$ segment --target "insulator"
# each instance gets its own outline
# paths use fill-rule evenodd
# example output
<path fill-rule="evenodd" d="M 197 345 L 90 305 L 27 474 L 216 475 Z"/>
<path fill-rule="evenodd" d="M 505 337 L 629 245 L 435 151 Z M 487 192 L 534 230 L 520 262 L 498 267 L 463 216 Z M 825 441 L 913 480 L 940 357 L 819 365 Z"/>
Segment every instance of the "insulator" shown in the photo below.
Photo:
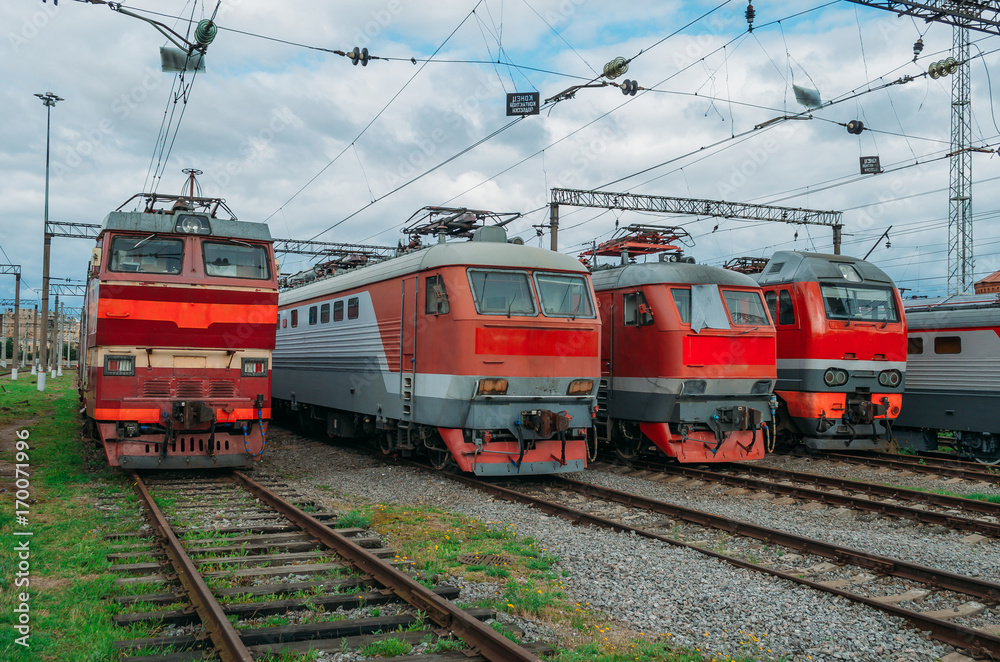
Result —
<path fill-rule="evenodd" d="M 636 80 L 632 80 L 626 79 L 623 83 L 619 85 L 622 91 L 623 96 L 624 95 L 634 96 L 639 88 L 638 82 Z"/>
<path fill-rule="evenodd" d="M 939 70 L 939 62 L 932 62 L 928 67 L 928 73 L 932 79 L 936 79 L 940 78 L 942 74 Z"/>
<path fill-rule="evenodd" d="M 939 64 L 942 71 L 942 73 L 953 74 L 958 70 L 958 62 L 952 57 L 950 57 L 945 60 Z"/>
<path fill-rule="evenodd" d="M 370 58 L 369 53 L 367 48 L 363 48 L 361 51 L 361 58 L 362 66 L 367 66 Z"/>
<path fill-rule="evenodd" d="M 847 123 L 847 129 L 848 133 L 855 135 L 861 134 L 864 129 L 863 122 L 859 120 L 853 120 Z"/>
<path fill-rule="evenodd" d="M 218 29 L 214 22 L 209 19 L 203 19 L 198 24 L 195 30 L 194 36 L 197 43 L 203 46 L 209 45 L 216 37 Z"/>
<path fill-rule="evenodd" d="M 753 28 L 753 22 L 755 18 L 755 11 L 751 3 L 749 2 L 745 12 L 745 16 L 748 24 L 748 32 L 752 32 Z"/>
<path fill-rule="evenodd" d="M 361 55 L 360 48 L 356 47 L 346 55 L 352 60 L 352 64 L 356 66 L 360 59 Z"/>
<path fill-rule="evenodd" d="M 628 71 L 628 62 L 622 57 L 616 57 L 604 66 L 603 72 L 604 76 L 610 80 L 612 80 L 622 75 Z"/>
<path fill-rule="evenodd" d="M 923 43 L 922 38 L 918 38 L 918 39 L 913 46 L 914 60 L 916 60 L 922 51 L 924 47 Z"/>

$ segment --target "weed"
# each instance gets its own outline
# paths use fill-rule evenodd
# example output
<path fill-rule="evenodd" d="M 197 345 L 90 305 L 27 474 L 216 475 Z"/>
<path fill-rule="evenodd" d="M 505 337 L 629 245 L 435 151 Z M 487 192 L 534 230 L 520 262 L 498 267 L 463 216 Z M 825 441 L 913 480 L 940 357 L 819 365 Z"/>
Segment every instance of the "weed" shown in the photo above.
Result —
<path fill-rule="evenodd" d="M 359 510 L 352 510 L 338 517 L 335 523 L 335 528 L 355 528 L 368 529 L 371 523 L 371 516 L 362 514 Z"/>
<path fill-rule="evenodd" d="M 411 650 L 411 645 L 399 638 L 391 638 L 371 642 L 360 647 L 359 651 L 362 655 L 370 657 L 393 657 L 406 654 Z"/>

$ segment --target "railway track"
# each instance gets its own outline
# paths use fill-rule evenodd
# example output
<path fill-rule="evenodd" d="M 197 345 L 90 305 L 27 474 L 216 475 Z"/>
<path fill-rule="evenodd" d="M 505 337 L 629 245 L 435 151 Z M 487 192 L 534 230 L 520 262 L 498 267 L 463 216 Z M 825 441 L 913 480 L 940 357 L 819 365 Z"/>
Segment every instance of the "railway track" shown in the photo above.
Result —
<path fill-rule="evenodd" d="M 813 539 L 624 492 L 562 477 L 520 479 L 515 489 L 459 474 L 446 474 L 449 478 L 497 498 L 526 505 L 577 524 L 627 532 L 675 546 L 684 547 L 746 569 L 774 576 L 852 600 L 900 617 L 936 639 L 977 656 L 1000 657 L 1000 583 L 968 577 Z M 745 542 L 755 549 L 784 550 L 765 560 L 752 559 L 724 548 Z M 582 508 L 618 511 L 613 519 Z M 919 610 L 921 604 L 932 604 L 935 609 Z M 719 542 L 719 532 L 733 537 Z M 640 519 L 649 520 L 643 524 L 635 523 Z"/>
<path fill-rule="evenodd" d="M 723 464 L 707 469 L 652 460 L 637 460 L 630 462 L 633 469 L 643 472 L 642 477 L 649 477 L 650 472 L 654 474 L 653 479 L 669 479 L 673 477 L 684 477 L 694 481 L 713 482 L 739 488 L 782 495 L 787 498 L 808 500 L 865 512 L 870 512 L 1000 538 L 1000 503 L 995 503 L 831 477 L 808 473 L 773 468 L 746 463 Z"/>
<path fill-rule="evenodd" d="M 307 512 L 280 494 L 239 471 L 222 477 L 147 481 L 133 473 L 133 480 L 152 532 L 113 535 L 122 546 L 108 557 L 119 577 L 115 582 L 133 592 L 115 599 L 123 612 L 114 618 L 118 625 L 152 629 L 152 636 L 118 642 L 117 647 L 131 661 L 216 659 L 245 661 L 289 651 L 364 649 L 390 643 L 405 650 L 424 641 L 432 652 L 456 651 L 461 659 L 535 661 L 545 646 L 519 646 L 483 622 L 492 616 L 491 610 L 460 608 L 450 601 L 458 597 L 458 588 L 446 586 L 427 587 L 398 568 L 392 550 L 381 548 L 379 539 L 365 536 L 363 529 L 336 529 L 336 513 Z"/>
<path fill-rule="evenodd" d="M 1000 484 L 1000 469 L 979 463 L 945 459 L 938 457 L 908 456 L 884 453 L 815 451 L 810 453 L 810 457 L 859 465 L 887 468 L 924 474 L 941 475 L 994 484 Z"/>

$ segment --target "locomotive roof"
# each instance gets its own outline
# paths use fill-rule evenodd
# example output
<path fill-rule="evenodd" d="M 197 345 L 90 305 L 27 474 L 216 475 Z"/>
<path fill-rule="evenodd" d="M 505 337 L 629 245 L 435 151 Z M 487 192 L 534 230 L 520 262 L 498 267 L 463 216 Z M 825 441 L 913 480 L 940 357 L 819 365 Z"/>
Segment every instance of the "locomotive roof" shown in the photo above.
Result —
<path fill-rule="evenodd" d="M 714 284 L 743 287 L 758 287 L 756 281 L 749 276 L 730 270 L 706 265 L 676 262 L 646 262 L 619 266 L 597 270 L 591 275 L 595 290 L 599 291 L 627 287 L 656 284 Z"/>
<path fill-rule="evenodd" d="M 795 251 L 777 251 L 770 259 L 764 269 L 757 277 L 758 282 L 763 285 L 794 282 L 837 281 L 851 282 L 842 274 L 837 264 L 850 264 L 862 279 L 862 283 L 894 286 L 893 282 L 887 274 L 873 264 L 862 259 L 848 256 Z"/>
<path fill-rule="evenodd" d="M 470 241 L 437 244 L 371 265 L 352 270 L 284 291 L 279 294 L 279 305 L 287 305 L 322 295 L 343 291 L 364 285 L 444 266 L 458 266 L 543 269 L 587 273 L 587 269 L 575 258 L 556 252 L 522 245 L 485 241 Z"/>
<path fill-rule="evenodd" d="M 184 210 L 173 213 L 111 212 L 106 216 L 101 228 L 101 233 L 111 230 L 168 234 L 175 234 L 175 226 L 179 216 L 184 215 L 197 216 L 208 220 L 211 228 L 211 235 L 197 235 L 205 237 L 217 237 L 267 241 L 272 241 L 268 226 L 264 223 L 260 223 L 227 219 L 213 218 L 204 213 L 192 212 Z"/>
<path fill-rule="evenodd" d="M 946 328 L 964 328 L 986 324 L 993 325 L 1000 325 L 1000 297 L 997 293 L 954 295 L 938 298 L 904 299 L 904 309 L 908 327 L 912 331 Z"/>

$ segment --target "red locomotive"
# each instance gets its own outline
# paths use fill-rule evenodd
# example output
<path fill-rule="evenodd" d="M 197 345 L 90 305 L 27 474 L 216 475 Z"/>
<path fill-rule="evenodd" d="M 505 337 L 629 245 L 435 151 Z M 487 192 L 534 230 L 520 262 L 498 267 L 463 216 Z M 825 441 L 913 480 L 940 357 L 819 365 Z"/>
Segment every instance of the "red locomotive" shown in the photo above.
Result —
<path fill-rule="evenodd" d="M 561 254 L 508 242 L 503 228 L 487 222 L 501 218 L 491 212 L 428 207 L 429 222 L 410 232 L 439 234 L 439 244 L 407 251 L 387 260 L 325 276 L 281 292 L 273 377 L 276 410 L 295 414 L 303 425 L 321 427 L 330 437 L 369 437 L 387 454 L 426 454 L 437 468 L 453 467 L 485 476 L 580 471 L 587 465 L 586 431 L 591 425 L 598 366 L 599 334 L 592 289 L 586 269 L 576 260 Z M 472 238 L 468 241 L 443 242 L 448 236 Z"/>
<path fill-rule="evenodd" d="M 758 277 L 777 330 L 777 383 L 775 389 L 780 405 L 778 426 L 779 439 L 794 439 L 808 447 L 818 449 L 888 449 L 892 440 L 891 424 L 901 410 L 906 362 L 907 332 L 900 296 L 889 276 L 869 262 L 848 256 L 786 251 L 774 253 Z"/>
<path fill-rule="evenodd" d="M 765 454 L 767 427 L 773 410 L 772 393 L 775 377 L 775 330 L 768 317 L 758 284 L 750 277 L 719 268 L 695 264 L 671 243 L 688 234 L 679 228 L 632 225 L 625 234 L 582 256 L 621 256 L 621 265 L 595 267 L 592 276 L 602 317 L 602 373 L 596 429 L 598 440 L 625 458 L 637 457 L 651 442 L 665 454 L 682 462 L 722 462 L 759 459 Z M 659 254 L 659 262 L 630 263 L 633 256 Z"/>
<path fill-rule="evenodd" d="M 270 357 L 274 344 L 277 309 L 277 276 L 268 226 L 215 216 L 220 208 L 228 212 L 222 200 L 194 196 L 193 174 L 191 196 L 139 194 L 145 208 L 138 212 L 111 211 L 102 225 L 89 269 L 83 326 L 85 352 L 80 363 L 81 396 L 85 405 L 85 426 L 101 439 L 110 465 L 137 469 L 248 467 L 262 453 L 270 407 Z"/>

